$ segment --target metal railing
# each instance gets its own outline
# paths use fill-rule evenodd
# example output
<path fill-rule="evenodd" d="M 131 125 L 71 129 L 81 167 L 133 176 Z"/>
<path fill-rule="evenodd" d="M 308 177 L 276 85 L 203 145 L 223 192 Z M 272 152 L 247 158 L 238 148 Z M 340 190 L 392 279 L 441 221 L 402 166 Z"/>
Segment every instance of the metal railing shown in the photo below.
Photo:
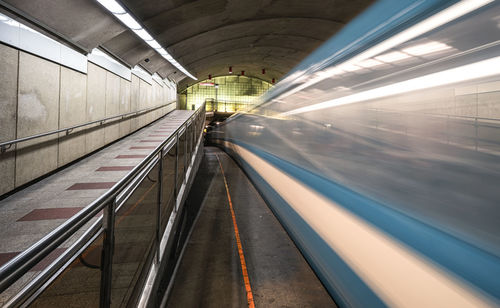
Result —
<path fill-rule="evenodd" d="M 6 306 L 13 307 L 29 304 L 47 291 L 60 274 L 71 269 L 71 264 L 78 262 L 85 265 L 87 262 L 83 259 L 96 248 L 88 249 L 100 239 L 102 243 L 100 264 L 92 267 L 100 270 L 99 307 L 109 307 L 111 303 L 111 290 L 113 286 L 113 257 L 117 244 L 115 243 L 116 229 L 122 219 L 126 219 L 142 200 L 153 198 L 155 204 L 153 213 L 155 234 L 151 242 L 143 243 L 149 248 L 146 254 L 156 256 L 149 259 L 156 263 L 160 261 L 160 256 L 168 256 L 168 253 L 160 251 L 160 246 L 164 247 L 163 239 L 169 229 L 164 220 L 172 218 L 174 212 L 176 212 L 183 197 L 180 193 L 186 191 L 187 176 L 179 176 L 180 171 L 184 175 L 193 165 L 200 145 L 205 119 L 205 105 L 202 105 L 190 118 L 124 177 L 104 194 L 36 243 L 18 255 L 0 268 L 0 293 L 7 289 L 52 252 L 66 242 L 94 218 L 99 216 L 95 222 L 53 262 L 41 272 L 19 292 L 7 302 Z M 165 207 L 168 201 L 163 198 L 165 188 L 172 191 L 174 205 L 170 213 L 165 214 Z M 145 197 L 143 183 L 147 180 L 156 191 Z M 143 194 L 137 203 L 130 209 L 127 202 L 136 200 L 136 193 Z M 168 158 L 173 159 L 174 167 L 165 165 Z M 173 181 L 166 170 L 175 170 Z M 182 170 L 178 170 L 182 159 Z M 151 265 L 145 264 L 146 269 Z M 156 173 L 156 180 L 152 179 Z M 167 180 L 173 182 L 168 185 Z M 175 151 L 175 160 L 172 156 Z M 147 192 L 153 191 L 151 187 Z"/>
<path fill-rule="evenodd" d="M 3 153 L 9 149 L 14 144 L 31 140 L 47 136 L 64 132 L 68 135 L 75 129 L 99 123 L 102 125 L 106 122 L 111 120 L 118 119 L 118 118 L 123 119 L 126 117 L 134 116 L 143 113 L 145 113 L 168 106 L 177 102 L 173 101 L 166 104 L 161 105 L 136 111 L 118 115 L 104 118 L 102 119 L 89 122 L 60 129 L 38 134 L 26 137 L 16 139 L 0 143 L 0 153 Z"/>

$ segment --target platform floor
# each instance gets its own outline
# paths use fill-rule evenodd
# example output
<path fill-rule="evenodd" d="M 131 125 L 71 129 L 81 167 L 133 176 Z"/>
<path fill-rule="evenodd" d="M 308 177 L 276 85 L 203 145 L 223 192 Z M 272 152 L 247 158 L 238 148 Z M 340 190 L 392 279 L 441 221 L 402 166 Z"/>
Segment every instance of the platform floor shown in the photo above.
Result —
<path fill-rule="evenodd" d="M 173 134 L 195 111 L 175 110 L 158 120 L 79 161 L 19 191 L 0 201 L 0 267 L 4 264 L 57 227 L 107 191 L 137 165 L 163 141 Z M 73 238 L 82 234 L 86 230 L 86 226 L 43 260 L 9 289 L 0 294 L 0 306 L 15 293 L 28 281 L 65 251 L 73 242 Z M 91 226 L 92 221 L 86 225 Z"/>
<path fill-rule="evenodd" d="M 234 161 L 227 154 L 216 148 L 206 146 L 204 159 L 198 174 L 206 175 L 206 181 L 210 181 L 204 194 L 200 212 L 189 239 L 166 305 L 168 307 L 249 307 L 248 298 L 248 283 L 255 307 L 337 307 L 301 254 L 247 177 Z M 224 181 L 225 176 L 231 199 L 248 276 L 246 284 L 242 272 L 242 259 L 238 250 L 232 214 Z"/>

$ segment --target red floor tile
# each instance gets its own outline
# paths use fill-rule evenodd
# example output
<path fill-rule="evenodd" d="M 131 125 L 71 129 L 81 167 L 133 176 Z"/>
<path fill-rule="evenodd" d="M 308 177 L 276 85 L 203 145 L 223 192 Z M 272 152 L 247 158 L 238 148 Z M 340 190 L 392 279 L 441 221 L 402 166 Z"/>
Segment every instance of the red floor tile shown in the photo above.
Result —
<path fill-rule="evenodd" d="M 70 208 L 59 208 L 37 209 L 31 211 L 31 212 L 16 221 L 34 221 L 43 220 L 62 219 L 66 219 L 72 217 L 82 209 L 82 207 L 74 207 Z"/>
<path fill-rule="evenodd" d="M 92 182 L 90 183 L 76 183 L 66 189 L 68 190 L 80 190 L 99 189 L 108 189 L 112 187 L 116 182 Z"/>
<path fill-rule="evenodd" d="M 122 159 L 139 158 L 145 158 L 148 156 L 146 155 L 118 155 L 118 156 L 114 158 L 117 159 Z"/>
<path fill-rule="evenodd" d="M 133 169 L 135 167 L 133 166 L 105 166 L 97 169 L 96 171 L 128 171 Z"/>
<path fill-rule="evenodd" d="M 130 149 L 154 149 L 157 147 L 155 146 L 134 146 L 132 147 L 128 148 Z"/>

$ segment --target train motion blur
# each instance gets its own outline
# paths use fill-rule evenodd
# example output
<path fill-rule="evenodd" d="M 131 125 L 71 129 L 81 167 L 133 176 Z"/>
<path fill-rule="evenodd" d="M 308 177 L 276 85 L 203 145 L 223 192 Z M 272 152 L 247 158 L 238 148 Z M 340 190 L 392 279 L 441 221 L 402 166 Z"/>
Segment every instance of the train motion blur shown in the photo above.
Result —
<path fill-rule="evenodd" d="M 338 304 L 343 307 L 488 307 L 500 305 L 500 2 L 491 0 L 446 1 L 442 0 L 384 0 L 378 1 L 302 62 L 260 99 L 253 109 L 235 115 L 214 128 L 207 137 L 230 153 L 242 166 Z"/>

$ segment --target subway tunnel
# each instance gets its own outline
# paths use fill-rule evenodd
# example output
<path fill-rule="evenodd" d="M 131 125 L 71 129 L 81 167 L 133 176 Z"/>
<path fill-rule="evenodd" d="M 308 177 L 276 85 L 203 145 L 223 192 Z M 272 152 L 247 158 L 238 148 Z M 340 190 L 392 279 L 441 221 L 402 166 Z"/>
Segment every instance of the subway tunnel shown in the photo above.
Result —
<path fill-rule="evenodd" d="M 500 307 L 500 2 L 493 0 L 314 0 L 310 1 L 172 0 L 0 0 L 0 222 L 0 306 L 9 307 Z"/>

